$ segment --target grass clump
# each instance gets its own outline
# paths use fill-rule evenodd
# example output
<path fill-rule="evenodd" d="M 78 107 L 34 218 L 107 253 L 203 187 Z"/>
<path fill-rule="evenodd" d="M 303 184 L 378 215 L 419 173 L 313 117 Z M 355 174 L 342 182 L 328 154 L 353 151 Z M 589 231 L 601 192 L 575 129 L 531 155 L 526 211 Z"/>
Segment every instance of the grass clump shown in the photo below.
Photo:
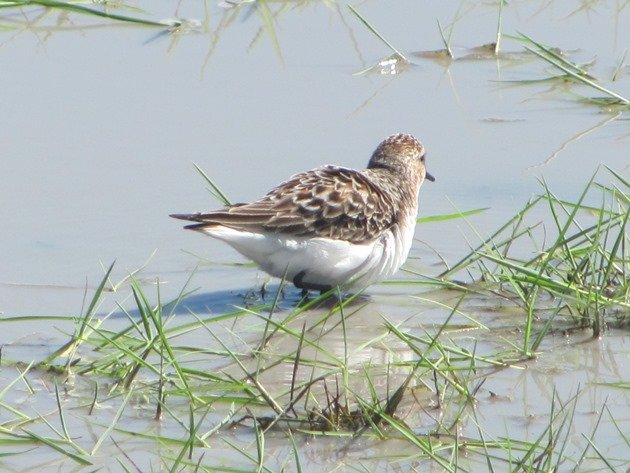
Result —
<path fill-rule="evenodd" d="M 580 83 L 607 95 L 607 97 L 597 97 L 589 98 L 586 100 L 600 106 L 608 106 L 617 105 L 626 108 L 630 105 L 630 99 L 626 98 L 615 92 L 600 85 L 593 76 L 589 74 L 587 68 L 576 64 L 567 59 L 555 49 L 546 46 L 523 34 L 515 39 L 524 42 L 526 50 L 550 64 L 557 69 L 563 72 L 562 79 L 568 79 Z"/>
<path fill-rule="evenodd" d="M 552 330 L 554 321 L 565 321 L 563 329 L 590 328 L 594 337 L 600 336 L 608 324 L 616 326 L 627 324 L 630 319 L 630 242 L 628 236 L 628 221 L 630 213 L 630 183 L 615 171 L 608 170 L 614 182 L 609 186 L 595 183 L 594 174 L 575 203 L 558 198 L 542 181 L 543 193 L 533 199 L 514 217 L 454 266 L 441 274 L 442 279 L 464 270 L 475 280 L 491 283 L 498 294 L 520 305 L 527 315 L 522 352 L 532 356 L 545 335 Z M 537 335 L 533 332 L 534 322 L 540 319 L 547 320 Z M 524 242 L 534 243 L 534 256 L 524 250 Z M 528 224 L 531 215 L 543 219 Z M 543 242 L 551 236 L 550 244 Z M 589 202 L 600 202 L 596 206 Z"/>

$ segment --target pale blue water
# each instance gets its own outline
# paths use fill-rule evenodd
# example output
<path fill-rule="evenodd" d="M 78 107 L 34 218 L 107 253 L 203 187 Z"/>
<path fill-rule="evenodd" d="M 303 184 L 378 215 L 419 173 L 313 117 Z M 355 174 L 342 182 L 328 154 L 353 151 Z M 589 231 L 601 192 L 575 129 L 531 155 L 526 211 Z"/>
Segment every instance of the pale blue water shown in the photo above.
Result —
<path fill-rule="evenodd" d="M 116 259 L 118 275 L 139 267 L 157 249 L 147 273 L 156 276 L 166 273 L 176 288 L 196 261 L 180 249 L 223 261 L 243 261 L 223 245 L 183 232 L 166 214 L 216 207 L 191 163 L 199 163 L 235 202 L 255 199 L 292 173 L 328 163 L 362 168 L 379 140 L 395 131 L 413 132 L 428 148 L 428 166 L 438 182 L 425 185 L 421 195 L 422 216 L 490 206 L 492 210 L 472 221 L 483 229 L 497 224 L 516 211 L 529 196 L 540 190 L 536 177 L 543 176 L 557 194 L 572 198 L 601 162 L 627 174 L 629 147 L 626 120 L 615 120 L 575 141 L 546 166 L 536 168 L 566 141 L 609 117 L 598 109 L 581 104 L 552 85 L 510 85 L 501 81 L 542 78 L 556 71 L 541 61 L 456 61 L 446 66 L 410 54 L 442 47 L 435 20 L 447 27 L 458 10 L 455 5 L 413 1 L 392 3 L 366 2 L 357 8 L 394 45 L 418 64 L 397 75 L 352 75 L 390 54 L 389 50 L 354 17 L 343 3 L 269 3 L 276 16 L 272 35 L 255 6 L 227 9 L 209 3 L 207 13 L 195 2 L 183 2 L 175 11 L 168 5 L 141 4 L 150 19 L 181 17 L 201 20 L 202 26 L 193 33 L 168 35 L 155 30 L 72 15 L 66 20 L 56 12 L 30 24 L 17 14 L 4 21 L 1 54 L 3 173 L 0 283 L 65 285 L 75 287 L 97 283 L 104 266 Z M 570 57 L 581 62 L 596 59 L 592 72 L 605 80 L 611 76 L 630 40 L 627 7 L 616 14 L 614 2 L 599 2 L 591 12 L 572 12 L 561 6 L 514 2 L 504 12 L 503 31 L 508 34 L 525 32 L 538 40 L 574 52 Z M 76 311 L 77 292 L 18 289 L 1 285 L 2 312 L 22 314 Z M 451 40 L 456 56 L 495 38 L 497 9 L 464 3 Z M 459 254 L 463 244 L 457 224 L 422 226 L 420 237 L 447 255 Z M 630 96 L 628 69 L 625 65 L 611 87 Z M 223 283 L 249 286 L 253 280 L 242 281 L 238 271 Z M 519 43 L 503 38 L 505 51 L 522 51 Z M 601 95 L 595 91 L 576 86 L 576 93 Z"/>
<path fill-rule="evenodd" d="M 151 20 L 178 17 L 198 20 L 200 26 L 189 33 L 165 34 L 155 29 L 54 12 L 38 19 L 41 9 L 25 9 L 26 15 L 0 9 L 0 142 L 2 146 L 2 171 L 0 175 L 0 312 L 4 315 L 79 314 L 85 285 L 96 287 L 108 265 L 116 259 L 115 281 L 151 260 L 140 276 L 145 282 L 160 278 L 164 301 L 177 294 L 201 258 L 218 264 L 198 272 L 191 283 L 216 311 L 236 303 L 267 279 L 253 268 L 232 265 L 246 261 L 223 244 L 181 230 L 181 224 L 166 215 L 217 207 L 192 163 L 200 164 L 234 202 L 256 199 L 290 174 L 327 163 L 363 168 L 378 141 L 396 131 L 411 132 L 426 144 L 428 168 L 438 182 L 425 184 L 421 192 L 421 216 L 487 207 L 491 209 L 469 220 L 481 234 L 487 234 L 520 209 L 528 198 L 541 190 L 538 178 L 544 178 L 556 195 L 574 199 L 602 163 L 628 177 L 630 173 L 628 119 L 579 102 L 572 93 L 599 97 L 602 93 L 580 86 L 571 88 L 555 83 L 517 84 L 508 81 L 535 80 L 559 73 L 540 59 L 462 60 L 446 64 L 412 55 L 416 52 L 442 48 L 436 19 L 446 28 L 456 16 L 452 41 L 456 58 L 470 54 L 470 49 L 495 40 L 497 7 L 487 3 L 406 0 L 395 2 L 366 1 L 354 6 L 396 47 L 415 63 L 397 75 L 356 74 L 392 53 L 351 14 L 344 2 L 268 2 L 273 21 L 266 24 L 262 7 L 223 8 L 216 2 L 136 2 Z M 507 34 L 525 33 L 539 41 L 566 51 L 569 59 L 583 63 L 594 61 L 590 71 L 606 86 L 630 97 L 630 68 L 622 63 L 616 82 L 609 81 L 630 44 L 630 8 L 616 1 L 602 1 L 583 7 L 558 2 L 513 1 L 504 10 L 503 31 Z M 417 237 L 452 262 L 469 250 L 466 238 L 475 243 L 479 240 L 463 221 L 420 225 Z M 442 269 L 435 254 L 422 244 L 414 246 L 412 267 L 435 275 Z M 504 37 L 503 51 L 522 52 L 521 43 Z M 527 374 L 504 385 L 534 383 Z M 23 334 L 6 334 L 0 344 L 11 343 Z M 116 297 L 107 300 L 102 310 L 113 308 Z M 586 383 L 593 379 L 580 375 L 571 379 Z M 373 294 L 387 294 L 387 287 L 376 287 Z M 592 408 L 601 407 L 599 391 Z"/>

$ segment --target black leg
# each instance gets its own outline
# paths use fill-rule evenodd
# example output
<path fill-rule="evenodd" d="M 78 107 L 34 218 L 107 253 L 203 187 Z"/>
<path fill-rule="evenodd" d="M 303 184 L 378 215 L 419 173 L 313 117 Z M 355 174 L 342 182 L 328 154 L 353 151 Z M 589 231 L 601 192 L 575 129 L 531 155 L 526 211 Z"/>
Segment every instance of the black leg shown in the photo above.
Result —
<path fill-rule="evenodd" d="M 329 291 L 333 286 L 323 284 L 309 283 L 304 283 L 303 279 L 307 271 L 301 270 L 293 279 L 293 284 L 298 288 L 303 289 L 302 294 L 304 297 L 305 291 L 312 290 L 319 291 L 322 293 Z"/>

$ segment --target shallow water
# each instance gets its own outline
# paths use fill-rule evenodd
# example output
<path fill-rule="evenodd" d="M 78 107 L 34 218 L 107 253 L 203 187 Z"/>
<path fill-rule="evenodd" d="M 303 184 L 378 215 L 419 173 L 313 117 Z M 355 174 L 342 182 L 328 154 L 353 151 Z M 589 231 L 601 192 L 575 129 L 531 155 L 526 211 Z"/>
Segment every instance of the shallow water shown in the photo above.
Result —
<path fill-rule="evenodd" d="M 102 274 L 102 266 L 117 260 L 118 275 L 139 267 L 157 250 L 147 271 L 178 289 L 198 260 L 182 254 L 181 249 L 225 263 L 242 260 L 218 243 L 179 231 L 179 223 L 166 217 L 167 213 L 208 209 L 216 206 L 191 163 L 199 163 L 235 202 L 254 199 L 293 173 L 327 163 L 363 168 L 378 141 L 394 131 L 414 132 L 427 145 L 429 169 L 439 181 L 425 184 L 421 194 L 421 216 L 489 206 L 491 210 L 471 221 L 477 228 L 494 227 L 540 189 L 536 178 L 542 175 L 554 191 L 565 198 L 574 197 L 601 163 L 628 173 L 626 121 L 617 119 L 584 135 L 592 127 L 612 118 L 596 108 L 585 106 L 552 85 L 516 85 L 504 81 L 544 78 L 553 72 L 543 61 L 454 61 L 446 66 L 412 56 L 417 63 L 399 75 L 352 75 L 390 54 L 342 5 L 315 3 L 270 4 L 277 12 L 277 52 L 258 11 L 250 6 L 228 11 L 212 4 L 207 15 L 188 1 L 176 11 L 154 11 L 152 5 L 143 5 L 152 18 L 186 17 L 207 21 L 207 31 L 176 35 L 157 34 L 153 29 L 137 28 L 53 13 L 31 24 L 16 14 L 4 23 L 15 28 L 3 32 L 3 124 L 0 137 L 5 146 L 3 221 L 12 223 L 0 236 L 3 249 L 2 297 L 4 313 L 75 313 L 86 280 L 95 285 Z M 609 78 L 629 41 L 627 29 L 615 26 L 628 21 L 627 7 L 616 14 L 614 3 L 600 2 L 595 13 L 562 11 L 560 6 L 517 2 L 504 13 L 504 32 L 524 31 L 540 40 L 573 52 L 572 60 L 596 60 L 593 75 Z M 413 1 L 380 8 L 377 2 L 366 2 L 360 12 L 404 53 L 441 48 L 436 20 L 447 26 L 457 10 Z M 496 9 L 468 4 L 453 33 L 454 53 L 465 56 L 469 49 L 494 39 Z M 455 223 L 420 226 L 417 236 L 448 257 L 467 251 Z M 611 89 L 627 90 L 628 70 L 625 66 Z M 520 44 L 505 39 L 505 51 L 522 51 Z M 540 165 L 573 137 L 567 148 L 546 165 Z M 230 283 L 243 286 L 242 274 L 237 271 Z M 575 87 L 575 92 L 595 96 L 591 90 Z M 559 28 L 553 36 L 542 26 Z M 580 33 L 587 28 L 594 33 L 586 37 Z M 37 285 L 60 287 L 53 291 Z M 78 288 L 74 294 L 63 286 Z"/>
<path fill-rule="evenodd" d="M 488 59 L 473 48 L 495 40 L 497 7 L 479 2 L 448 3 L 411 0 L 393 3 L 366 1 L 355 6 L 375 28 L 414 63 L 408 67 L 356 75 L 392 54 L 341 2 L 271 2 L 228 9 L 218 4 L 133 2 L 151 19 L 188 18 L 200 21 L 188 31 L 168 34 L 156 29 L 37 9 L 1 11 L 0 45 L 3 167 L 0 245 L 0 312 L 5 316 L 78 315 L 111 262 L 115 260 L 114 281 L 147 264 L 137 276 L 151 295 L 158 278 L 162 302 L 176 297 L 197 266 L 188 287 L 200 289 L 186 300 L 178 315 L 229 312 L 236 306 L 258 303 L 256 290 L 268 279 L 225 245 L 185 231 L 168 214 L 217 207 L 192 163 L 201 166 L 234 202 L 255 199 L 295 172 L 329 163 L 362 168 L 380 139 L 396 131 L 411 132 L 426 144 L 428 169 L 438 180 L 421 188 L 421 217 L 489 206 L 489 210 L 468 219 L 474 230 L 461 220 L 419 225 L 408 269 L 433 276 L 444 269 L 436 251 L 452 264 L 469 251 L 469 247 L 517 212 L 531 195 L 541 191 L 540 178 L 562 199 L 575 199 L 600 165 L 607 165 L 628 178 L 630 171 L 627 114 L 580 103 L 574 94 L 592 98 L 603 94 L 590 88 L 548 82 L 518 83 L 559 73 L 541 60 L 523 54 L 520 42 L 503 38 L 505 57 Z M 619 330 L 579 344 L 580 335 L 550 340 L 538 360 L 492 374 L 483 386 L 475 412 L 488 435 L 533 439 L 544 425 L 555 386 L 562 401 L 581 390 L 576 409 L 574 445 L 580 445 L 580 432 L 590 433 L 605 402 L 623 431 L 628 432 L 628 392 L 596 383 L 628 380 L 628 331 Z M 623 62 L 615 82 L 609 82 L 630 42 L 630 8 L 619 2 L 603 1 L 578 7 L 557 2 L 514 1 L 504 8 L 503 32 L 512 36 L 521 32 L 563 51 L 572 62 L 593 63 L 591 73 L 620 95 L 630 96 L 630 68 Z M 393 355 L 381 346 L 363 345 L 383 331 L 381 315 L 414 332 L 443 323 L 449 311 L 416 298 L 449 300 L 450 294 L 432 294 L 416 287 L 380 285 L 369 289 L 370 303 L 357 314 L 349 342 L 356 366 L 370 359 L 386 365 Z M 388 442 L 366 441 L 340 450 L 335 439 L 297 440 L 310 468 L 343 468 L 359 459 L 370 470 L 390 471 L 380 456 L 392 450 Z M 59 323 L 3 323 L 3 357 L 16 360 L 42 359 L 66 340 Z M 491 329 L 519 326 L 523 314 L 505 314 L 486 301 L 468 309 Z M 627 468 L 630 461 L 608 416 L 597 431 L 598 447 Z M 455 17 L 452 38 L 455 61 L 435 60 L 424 52 L 443 48 L 436 19 L 447 29 Z M 99 311 L 105 313 L 118 307 L 135 308 L 125 284 L 119 293 L 108 295 Z M 150 424 L 139 407 L 126 421 L 130 430 L 160 429 L 164 436 L 172 424 Z M 63 460 L 41 446 L 31 458 L 34 466 L 47 464 L 56 469 Z M 492 338 L 476 330 L 462 334 L 484 351 L 497 349 Z M 159 457 L 143 457 L 147 444 L 126 439 L 140 465 L 157 465 Z M 284 435 L 267 442 L 280 459 L 290 454 Z M 238 461 L 232 448 L 214 445 L 217 463 Z M 42 412 L 54 409 L 54 397 L 24 397 Z M 233 431 L 233 441 L 251 448 L 252 431 L 245 428 Z M 347 346 L 333 333 L 328 341 L 336 351 Z M 475 433 L 474 421 L 461 426 L 464 436 Z M 290 291 L 284 303 L 290 309 L 298 296 Z M 270 379 L 286 380 L 287 372 L 278 371 Z M 425 419 L 417 422 L 430 430 L 434 425 Z M 17 375 L 7 371 L 1 375 L 7 381 Z M 107 452 L 102 463 L 112 468 Z M 19 469 L 8 458 L 6 468 Z M 403 272 L 396 279 L 414 279 Z M 394 356 L 413 357 L 400 350 Z M 89 426 L 79 414 L 77 423 Z"/>

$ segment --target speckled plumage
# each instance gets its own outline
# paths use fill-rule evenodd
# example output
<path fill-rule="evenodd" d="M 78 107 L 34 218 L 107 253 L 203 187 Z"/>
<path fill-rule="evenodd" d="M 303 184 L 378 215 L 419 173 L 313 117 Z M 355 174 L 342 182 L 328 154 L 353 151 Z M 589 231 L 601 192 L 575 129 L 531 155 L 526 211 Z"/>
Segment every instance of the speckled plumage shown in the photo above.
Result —
<path fill-rule="evenodd" d="M 200 231 L 225 241 L 246 256 L 252 259 L 273 276 L 291 278 L 298 288 L 322 290 L 337 285 L 348 286 L 367 285 L 390 275 L 398 269 L 407 256 L 410 247 L 418 207 L 417 200 L 420 186 L 425 178 L 434 179 L 425 173 L 423 145 L 409 134 L 395 134 L 383 141 L 374 152 L 366 169 L 362 171 L 328 165 L 295 175 L 255 202 L 229 206 L 215 211 L 171 215 L 176 218 L 197 222 L 184 228 Z"/>

